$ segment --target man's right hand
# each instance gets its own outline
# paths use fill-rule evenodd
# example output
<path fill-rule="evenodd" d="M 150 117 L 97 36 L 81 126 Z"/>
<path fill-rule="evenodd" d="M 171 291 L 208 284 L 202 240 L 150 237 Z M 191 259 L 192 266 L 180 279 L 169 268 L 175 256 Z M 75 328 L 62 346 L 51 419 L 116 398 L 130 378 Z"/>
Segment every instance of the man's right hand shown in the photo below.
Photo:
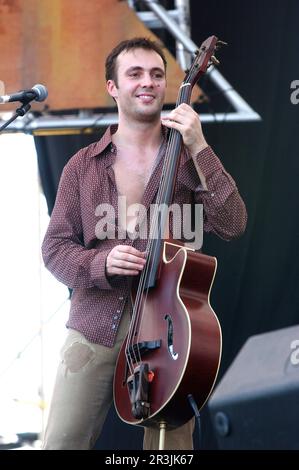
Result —
<path fill-rule="evenodd" d="M 131 246 L 123 245 L 118 245 L 111 250 L 106 259 L 106 272 L 107 276 L 120 275 L 135 275 L 139 274 L 142 270 L 146 262 L 145 253 L 140 251 L 136 249 Z"/>

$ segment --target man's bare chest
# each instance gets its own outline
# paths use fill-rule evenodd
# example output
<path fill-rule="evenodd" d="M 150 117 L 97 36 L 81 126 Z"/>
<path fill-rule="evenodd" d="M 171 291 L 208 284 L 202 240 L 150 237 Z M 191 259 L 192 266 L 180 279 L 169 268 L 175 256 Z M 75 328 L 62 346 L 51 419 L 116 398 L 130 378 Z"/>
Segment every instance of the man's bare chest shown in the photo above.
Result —
<path fill-rule="evenodd" d="M 117 159 L 113 167 L 115 175 L 115 180 L 118 192 L 120 194 L 126 197 L 127 201 L 127 206 L 136 203 L 141 203 L 144 192 L 151 173 L 154 159 L 154 157 L 145 160 L 127 159 L 121 158 Z"/>

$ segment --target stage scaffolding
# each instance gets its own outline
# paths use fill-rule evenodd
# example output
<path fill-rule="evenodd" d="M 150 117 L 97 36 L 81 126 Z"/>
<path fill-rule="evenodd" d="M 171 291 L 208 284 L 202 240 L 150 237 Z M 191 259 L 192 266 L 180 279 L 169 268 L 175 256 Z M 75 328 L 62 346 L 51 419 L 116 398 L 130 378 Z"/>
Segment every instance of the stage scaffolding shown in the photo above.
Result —
<path fill-rule="evenodd" d="M 168 31 L 175 42 L 176 58 L 182 70 L 186 70 L 189 66 L 193 55 L 199 46 L 193 42 L 190 36 L 190 9 L 189 0 L 174 0 L 175 9 L 167 10 L 156 0 L 144 0 L 140 1 L 128 0 L 129 7 L 134 10 L 139 19 L 144 23 L 146 27 L 154 31 L 158 29 Z M 118 116 L 116 112 L 101 112 L 90 109 L 79 109 L 71 115 L 68 111 L 58 114 L 44 111 L 40 116 L 35 113 L 28 113 L 25 117 L 19 118 L 7 128 L 7 132 L 21 132 L 36 135 L 43 135 L 77 133 L 91 133 L 102 127 L 117 123 Z M 203 123 L 240 122 L 256 121 L 261 119 L 258 113 L 253 110 L 250 106 L 215 67 L 211 66 L 206 74 L 209 79 L 226 100 L 232 111 L 226 112 L 201 113 L 200 118 Z M 139 11 L 140 4 L 147 8 L 147 11 Z M 0 127 L 8 115 L 7 113 L 0 122 Z"/>

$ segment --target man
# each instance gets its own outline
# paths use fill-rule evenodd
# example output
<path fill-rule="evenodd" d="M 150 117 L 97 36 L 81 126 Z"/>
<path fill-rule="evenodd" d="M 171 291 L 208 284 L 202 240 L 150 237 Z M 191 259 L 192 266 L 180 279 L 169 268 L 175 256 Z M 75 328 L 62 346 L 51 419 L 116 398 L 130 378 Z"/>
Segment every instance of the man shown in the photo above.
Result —
<path fill-rule="evenodd" d="M 118 207 L 119 196 L 125 197 L 127 209 L 133 204 L 142 204 L 147 210 L 154 201 L 158 190 L 166 143 L 166 128 L 175 128 L 181 133 L 184 145 L 174 199 L 180 205 L 194 201 L 204 205 L 204 230 L 212 232 L 227 240 L 242 235 L 246 225 L 246 209 L 234 182 L 205 140 L 198 116 L 189 105 L 184 104 L 169 113 L 162 126 L 160 115 L 165 96 L 166 84 L 166 62 L 163 52 L 157 44 L 145 38 L 136 38 L 121 43 L 111 52 L 106 61 L 107 90 L 117 103 L 119 117 L 118 127 L 109 128 L 101 140 L 81 150 L 68 162 L 63 171 L 51 220 L 43 244 L 43 255 L 46 266 L 62 282 L 73 289 L 70 314 L 67 324 L 69 332 L 61 353 L 62 358 L 57 375 L 44 443 L 44 449 L 91 449 L 101 430 L 112 399 L 113 375 L 119 349 L 126 335 L 130 319 L 129 280 L 141 273 L 145 263 L 146 240 L 129 237 L 135 226 L 137 217 L 131 214 L 124 219 Z M 192 449 L 193 420 L 185 425 L 166 433 L 165 449 Z M 111 221 L 109 231 L 117 236 L 104 238 L 99 226 L 99 216 L 103 216 L 108 203 L 116 212 L 116 219 Z M 158 431 L 145 429 L 144 449 L 157 449 Z M 121 239 L 116 235 L 125 232 L 126 236 Z"/>

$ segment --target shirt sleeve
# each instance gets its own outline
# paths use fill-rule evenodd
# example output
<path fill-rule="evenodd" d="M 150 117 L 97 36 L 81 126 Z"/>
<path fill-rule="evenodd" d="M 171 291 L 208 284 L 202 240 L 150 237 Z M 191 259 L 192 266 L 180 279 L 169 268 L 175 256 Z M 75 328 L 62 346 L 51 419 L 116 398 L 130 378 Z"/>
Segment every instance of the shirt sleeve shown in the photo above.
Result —
<path fill-rule="evenodd" d="M 83 244 L 83 233 L 80 206 L 79 185 L 78 176 L 74 162 L 74 156 L 64 168 L 60 181 L 57 193 L 55 204 L 47 231 L 42 244 L 42 254 L 45 265 L 58 280 L 70 288 L 91 288 L 96 286 L 101 289 L 113 289 L 107 278 L 105 270 L 106 258 L 110 250 L 101 250 L 101 248 L 87 249 Z"/>
<path fill-rule="evenodd" d="M 203 203 L 204 215 L 204 230 L 207 232 L 213 232 L 225 240 L 229 240 L 239 237 L 244 233 L 247 222 L 247 213 L 245 205 L 239 193 L 235 182 L 231 176 L 224 168 L 222 164 L 210 146 L 208 146 L 192 158 L 188 154 L 182 169 L 182 175 L 183 181 L 195 194 L 195 203 Z"/>

